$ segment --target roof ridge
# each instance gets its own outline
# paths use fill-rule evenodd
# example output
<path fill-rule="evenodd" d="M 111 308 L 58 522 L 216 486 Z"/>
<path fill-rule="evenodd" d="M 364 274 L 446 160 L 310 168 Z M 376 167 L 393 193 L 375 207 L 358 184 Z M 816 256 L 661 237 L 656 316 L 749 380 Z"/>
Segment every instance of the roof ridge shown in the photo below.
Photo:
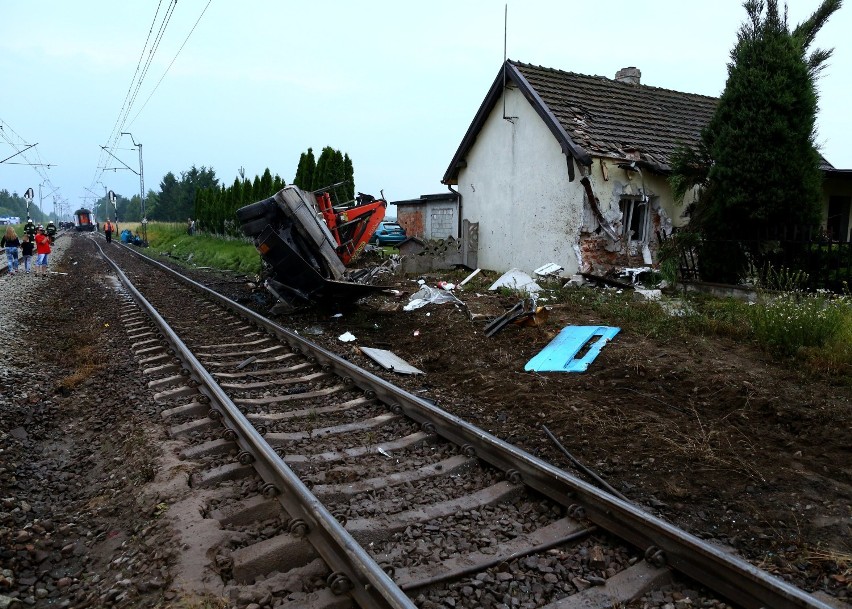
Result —
<path fill-rule="evenodd" d="M 599 80 L 607 83 L 626 88 L 628 90 L 635 90 L 637 87 L 644 91 L 656 91 L 677 93 L 679 95 L 686 95 L 709 100 L 718 100 L 719 96 L 712 96 L 644 84 L 634 84 L 624 83 L 610 77 L 599 75 L 593 75 L 570 71 L 508 59 L 509 63 L 519 68 L 531 68 L 564 75 Z"/>

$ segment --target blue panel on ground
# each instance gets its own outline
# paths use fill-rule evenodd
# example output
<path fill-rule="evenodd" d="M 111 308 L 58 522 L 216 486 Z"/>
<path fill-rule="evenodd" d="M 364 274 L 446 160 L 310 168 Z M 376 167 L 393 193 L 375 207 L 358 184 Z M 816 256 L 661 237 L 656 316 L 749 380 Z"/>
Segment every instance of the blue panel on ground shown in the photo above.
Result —
<path fill-rule="evenodd" d="M 605 344 L 619 332 L 621 328 L 602 326 L 567 326 L 552 341 L 525 365 L 525 371 L 535 371 L 539 372 L 550 371 L 584 372 L 598 355 Z M 574 359 L 579 351 L 592 339 L 598 338 L 580 359 Z"/>

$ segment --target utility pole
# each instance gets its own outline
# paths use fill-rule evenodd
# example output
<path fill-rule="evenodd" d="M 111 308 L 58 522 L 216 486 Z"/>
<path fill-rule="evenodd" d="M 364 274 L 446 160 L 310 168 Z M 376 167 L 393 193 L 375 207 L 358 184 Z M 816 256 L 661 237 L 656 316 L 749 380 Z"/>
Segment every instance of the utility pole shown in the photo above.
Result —
<path fill-rule="evenodd" d="M 117 205 L 116 201 L 116 197 L 113 191 L 108 190 L 107 186 L 100 181 L 97 183 L 104 187 L 105 193 L 104 198 L 109 202 L 113 204 L 114 210 L 114 224 L 118 225 Z"/>
<path fill-rule="evenodd" d="M 28 188 L 25 193 L 24 196 L 26 203 L 27 222 L 29 223 L 31 219 L 30 212 L 30 204 L 33 198 L 34 193 L 32 188 Z"/>
<path fill-rule="evenodd" d="M 143 165 L 142 144 L 136 142 L 131 132 L 121 132 L 121 135 L 129 135 L 134 146 L 138 147 L 139 157 L 140 194 L 140 212 L 142 217 L 141 222 L 142 226 L 143 240 L 144 244 L 147 245 L 147 222 L 144 195 L 144 172 Z"/>
<path fill-rule="evenodd" d="M 43 212 L 43 205 L 42 188 L 45 183 L 46 183 L 46 180 L 39 184 L 39 206 L 42 210 Z M 29 219 L 29 211 L 28 213 L 28 221 Z"/>

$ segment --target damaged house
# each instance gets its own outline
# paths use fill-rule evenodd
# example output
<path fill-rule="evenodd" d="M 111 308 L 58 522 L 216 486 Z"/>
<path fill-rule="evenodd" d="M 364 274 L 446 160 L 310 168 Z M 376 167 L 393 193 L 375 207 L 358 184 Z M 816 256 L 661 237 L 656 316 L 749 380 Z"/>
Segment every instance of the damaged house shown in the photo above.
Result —
<path fill-rule="evenodd" d="M 657 230 L 666 233 L 688 221 L 683 212 L 691 201 L 675 204 L 668 181 L 670 156 L 679 144 L 695 145 L 716 108 L 717 98 L 668 90 L 640 84 L 640 71 L 634 67 L 620 70 L 614 79 L 560 71 L 508 60 L 499 72 L 458 148 L 441 182 L 458 192 L 459 219 L 478 224 L 478 262 L 481 267 L 496 270 L 520 269 L 530 271 L 550 262 L 563 266 L 565 273 L 600 272 L 614 266 L 642 266 L 656 262 Z M 830 195 L 846 219 L 840 224 L 848 231 L 850 180 L 841 180 L 840 190 Z"/>

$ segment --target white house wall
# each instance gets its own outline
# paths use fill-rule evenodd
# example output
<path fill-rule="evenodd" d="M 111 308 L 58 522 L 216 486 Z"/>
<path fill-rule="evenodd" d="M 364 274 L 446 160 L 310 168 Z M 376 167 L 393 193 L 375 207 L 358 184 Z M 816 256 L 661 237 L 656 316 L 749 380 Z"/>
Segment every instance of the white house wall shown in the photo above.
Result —
<path fill-rule="evenodd" d="M 574 247 L 582 220 L 583 193 L 578 181 L 570 182 L 566 158 L 556 140 L 532 107 L 517 89 L 509 89 L 506 96 L 506 115 L 514 117 L 511 121 L 503 119 L 503 102 L 498 102 L 480 132 L 466 159 L 466 167 L 460 170 L 457 189 L 462 195 L 464 219 L 479 223 L 479 246 L 478 259 L 480 267 L 500 271 L 516 268 L 529 272 L 549 262 L 560 264 L 568 274 L 577 272 L 577 260 Z"/>

